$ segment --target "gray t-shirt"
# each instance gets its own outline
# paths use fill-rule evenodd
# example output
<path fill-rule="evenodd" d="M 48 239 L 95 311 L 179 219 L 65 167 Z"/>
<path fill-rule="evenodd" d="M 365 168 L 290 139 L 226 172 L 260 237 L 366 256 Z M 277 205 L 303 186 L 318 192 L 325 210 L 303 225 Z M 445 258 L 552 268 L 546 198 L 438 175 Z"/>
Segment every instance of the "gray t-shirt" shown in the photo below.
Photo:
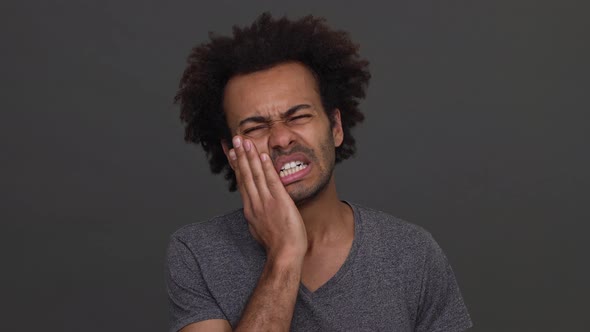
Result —
<path fill-rule="evenodd" d="M 348 203 L 354 210 L 355 234 L 349 255 L 340 269 L 329 281 L 312 293 L 301 283 L 294 311 L 291 327 L 293 331 L 463 331 L 472 325 L 451 268 L 443 252 L 429 233 L 420 227 L 375 210 Z M 167 268 L 167 286 L 169 298 L 170 330 L 176 331 L 191 323 L 209 319 L 226 319 L 235 328 L 261 274 L 266 258 L 265 250 L 251 237 L 242 209 L 214 218 L 206 222 L 187 225 L 172 234 L 168 251 Z"/>

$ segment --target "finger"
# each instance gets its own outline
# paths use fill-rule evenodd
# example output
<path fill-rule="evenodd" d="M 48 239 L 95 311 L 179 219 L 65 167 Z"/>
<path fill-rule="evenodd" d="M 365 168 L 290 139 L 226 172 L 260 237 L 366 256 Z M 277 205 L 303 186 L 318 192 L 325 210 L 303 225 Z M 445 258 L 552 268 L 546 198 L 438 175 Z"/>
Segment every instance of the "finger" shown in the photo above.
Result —
<path fill-rule="evenodd" d="M 240 171 L 237 162 L 237 155 L 235 149 L 230 148 L 226 140 L 222 140 L 221 143 L 223 150 L 226 155 L 228 162 L 234 173 L 236 179 L 237 185 L 238 190 L 239 190 L 242 201 L 242 205 L 245 207 L 250 207 L 250 200 L 248 195 L 243 185 L 243 182 L 240 177 Z"/>
<path fill-rule="evenodd" d="M 239 170 L 237 167 L 237 156 L 235 150 L 232 148 L 230 148 L 226 140 L 221 140 L 222 150 L 223 148 L 224 153 L 226 156 L 229 164 L 234 174 L 239 186 L 239 176 L 238 174 Z"/>
<path fill-rule="evenodd" d="M 243 185 L 243 181 L 241 180 L 239 168 L 237 164 L 237 155 L 235 149 L 229 149 L 226 153 L 230 166 L 234 172 L 237 184 L 237 188 L 240 194 L 242 200 L 242 204 L 245 208 L 250 206 L 250 200 L 248 195 Z"/>
<path fill-rule="evenodd" d="M 268 154 L 262 153 L 260 156 L 262 167 L 266 178 L 266 182 L 272 196 L 275 197 L 279 197 L 284 195 L 288 195 L 284 186 L 281 181 L 279 176 Z"/>
<path fill-rule="evenodd" d="M 236 178 L 236 181 L 239 187 L 241 184 L 239 173 L 239 169 L 237 166 L 237 157 L 235 149 L 229 147 L 226 141 L 222 139 L 221 144 L 224 152 L 227 158 L 229 164 Z"/>
<path fill-rule="evenodd" d="M 244 149 L 243 140 L 240 136 L 236 136 L 233 140 L 234 147 L 237 157 L 237 169 L 239 169 L 239 178 L 246 193 L 248 195 L 253 208 L 258 207 L 258 203 L 260 200 L 258 191 L 253 179 L 253 175 L 250 166 L 246 152 Z"/>
<path fill-rule="evenodd" d="M 229 146 L 227 141 L 225 140 L 221 140 L 222 149 L 228 160 L 228 162 L 231 168 L 235 171 L 235 165 L 234 165 L 236 158 L 237 158 L 234 149 Z"/>
<path fill-rule="evenodd" d="M 265 198 L 272 197 L 266 182 L 266 177 L 261 165 L 260 156 L 254 144 L 248 139 L 244 139 L 243 143 L 244 147 L 252 174 L 253 180 L 258 190 L 258 192 L 263 199 Z"/>

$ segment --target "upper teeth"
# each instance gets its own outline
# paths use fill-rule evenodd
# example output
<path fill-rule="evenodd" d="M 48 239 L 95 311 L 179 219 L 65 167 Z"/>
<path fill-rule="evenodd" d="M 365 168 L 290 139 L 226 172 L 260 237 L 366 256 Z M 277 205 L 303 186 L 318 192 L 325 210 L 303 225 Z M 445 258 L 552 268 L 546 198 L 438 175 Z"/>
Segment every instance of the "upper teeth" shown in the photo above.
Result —
<path fill-rule="evenodd" d="M 304 163 L 300 161 L 293 161 L 291 162 L 286 163 L 282 166 L 281 170 L 287 170 L 291 168 L 294 168 L 298 166 L 302 166 Z"/>
<path fill-rule="evenodd" d="M 279 173 L 280 177 L 283 177 L 297 172 L 307 167 L 307 164 L 306 164 L 301 161 L 292 161 L 294 162 L 285 163 L 281 169 Z"/>

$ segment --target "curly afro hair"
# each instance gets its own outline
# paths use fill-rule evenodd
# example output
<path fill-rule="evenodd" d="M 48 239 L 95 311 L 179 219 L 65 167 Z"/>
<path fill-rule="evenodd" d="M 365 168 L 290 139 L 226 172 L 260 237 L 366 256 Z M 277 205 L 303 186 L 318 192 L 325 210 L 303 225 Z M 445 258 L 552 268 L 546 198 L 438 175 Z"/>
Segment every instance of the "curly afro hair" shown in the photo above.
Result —
<path fill-rule="evenodd" d="M 365 91 L 370 79 L 369 62 L 358 55 L 359 45 L 352 42 L 347 32 L 333 30 L 326 25 L 325 19 L 309 16 L 293 21 L 286 18 L 273 19 L 267 11 L 261 15 L 248 27 L 233 27 L 233 37 L 218 36 L 209 33 L 210 41 L 197 46 L 190 53 L 174 102 L 180 105 L 181 110 L 180 119 L 185 125 L 185 141 L 201 144 L 206 153 L 212 173 L 224 172 L 229 184 L 229 191 L 236 191 L 236 179 L 221 146 L 221 140 L 231 141 L 231 134 L 227 125 L 222 105 L 225 85 L 231 77 L 271 68 L 278 64 L 293 61 L 299 62 L 307 66 L 316 77 L 324 109 L 333 124 L 332 110 L 340 109 L 344 138 L 342 145 L 336 148 L 336 163 L 355 155 L 355 141 L 350 129 L 363 120 L 364 116 L 359 109 L 359 101 L 365 97 Z"/>

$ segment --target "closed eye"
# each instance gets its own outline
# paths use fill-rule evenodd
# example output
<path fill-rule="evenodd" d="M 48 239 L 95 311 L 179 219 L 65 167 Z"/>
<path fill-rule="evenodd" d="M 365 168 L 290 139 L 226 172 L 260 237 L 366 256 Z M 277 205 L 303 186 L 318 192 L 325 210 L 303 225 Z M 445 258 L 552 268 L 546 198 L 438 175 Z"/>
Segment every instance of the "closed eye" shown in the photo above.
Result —
<path fill-rule="evenodd" d="M 294 116 L 289 119 L 290 122 L 299 123 L 301 123 L 308 119 L 312 117 L 312 115 L 310 114 L 302 114 L 300 115 Z"/>
<path fill-rule="evenodd" d="M 248 128 L 243 131 L 243 134 L 247 134 L 252 133 L 258 130 L 266 129 L 269 126 L 263 125 L 259 126 L 253 127 L 252 128 Z"/>

